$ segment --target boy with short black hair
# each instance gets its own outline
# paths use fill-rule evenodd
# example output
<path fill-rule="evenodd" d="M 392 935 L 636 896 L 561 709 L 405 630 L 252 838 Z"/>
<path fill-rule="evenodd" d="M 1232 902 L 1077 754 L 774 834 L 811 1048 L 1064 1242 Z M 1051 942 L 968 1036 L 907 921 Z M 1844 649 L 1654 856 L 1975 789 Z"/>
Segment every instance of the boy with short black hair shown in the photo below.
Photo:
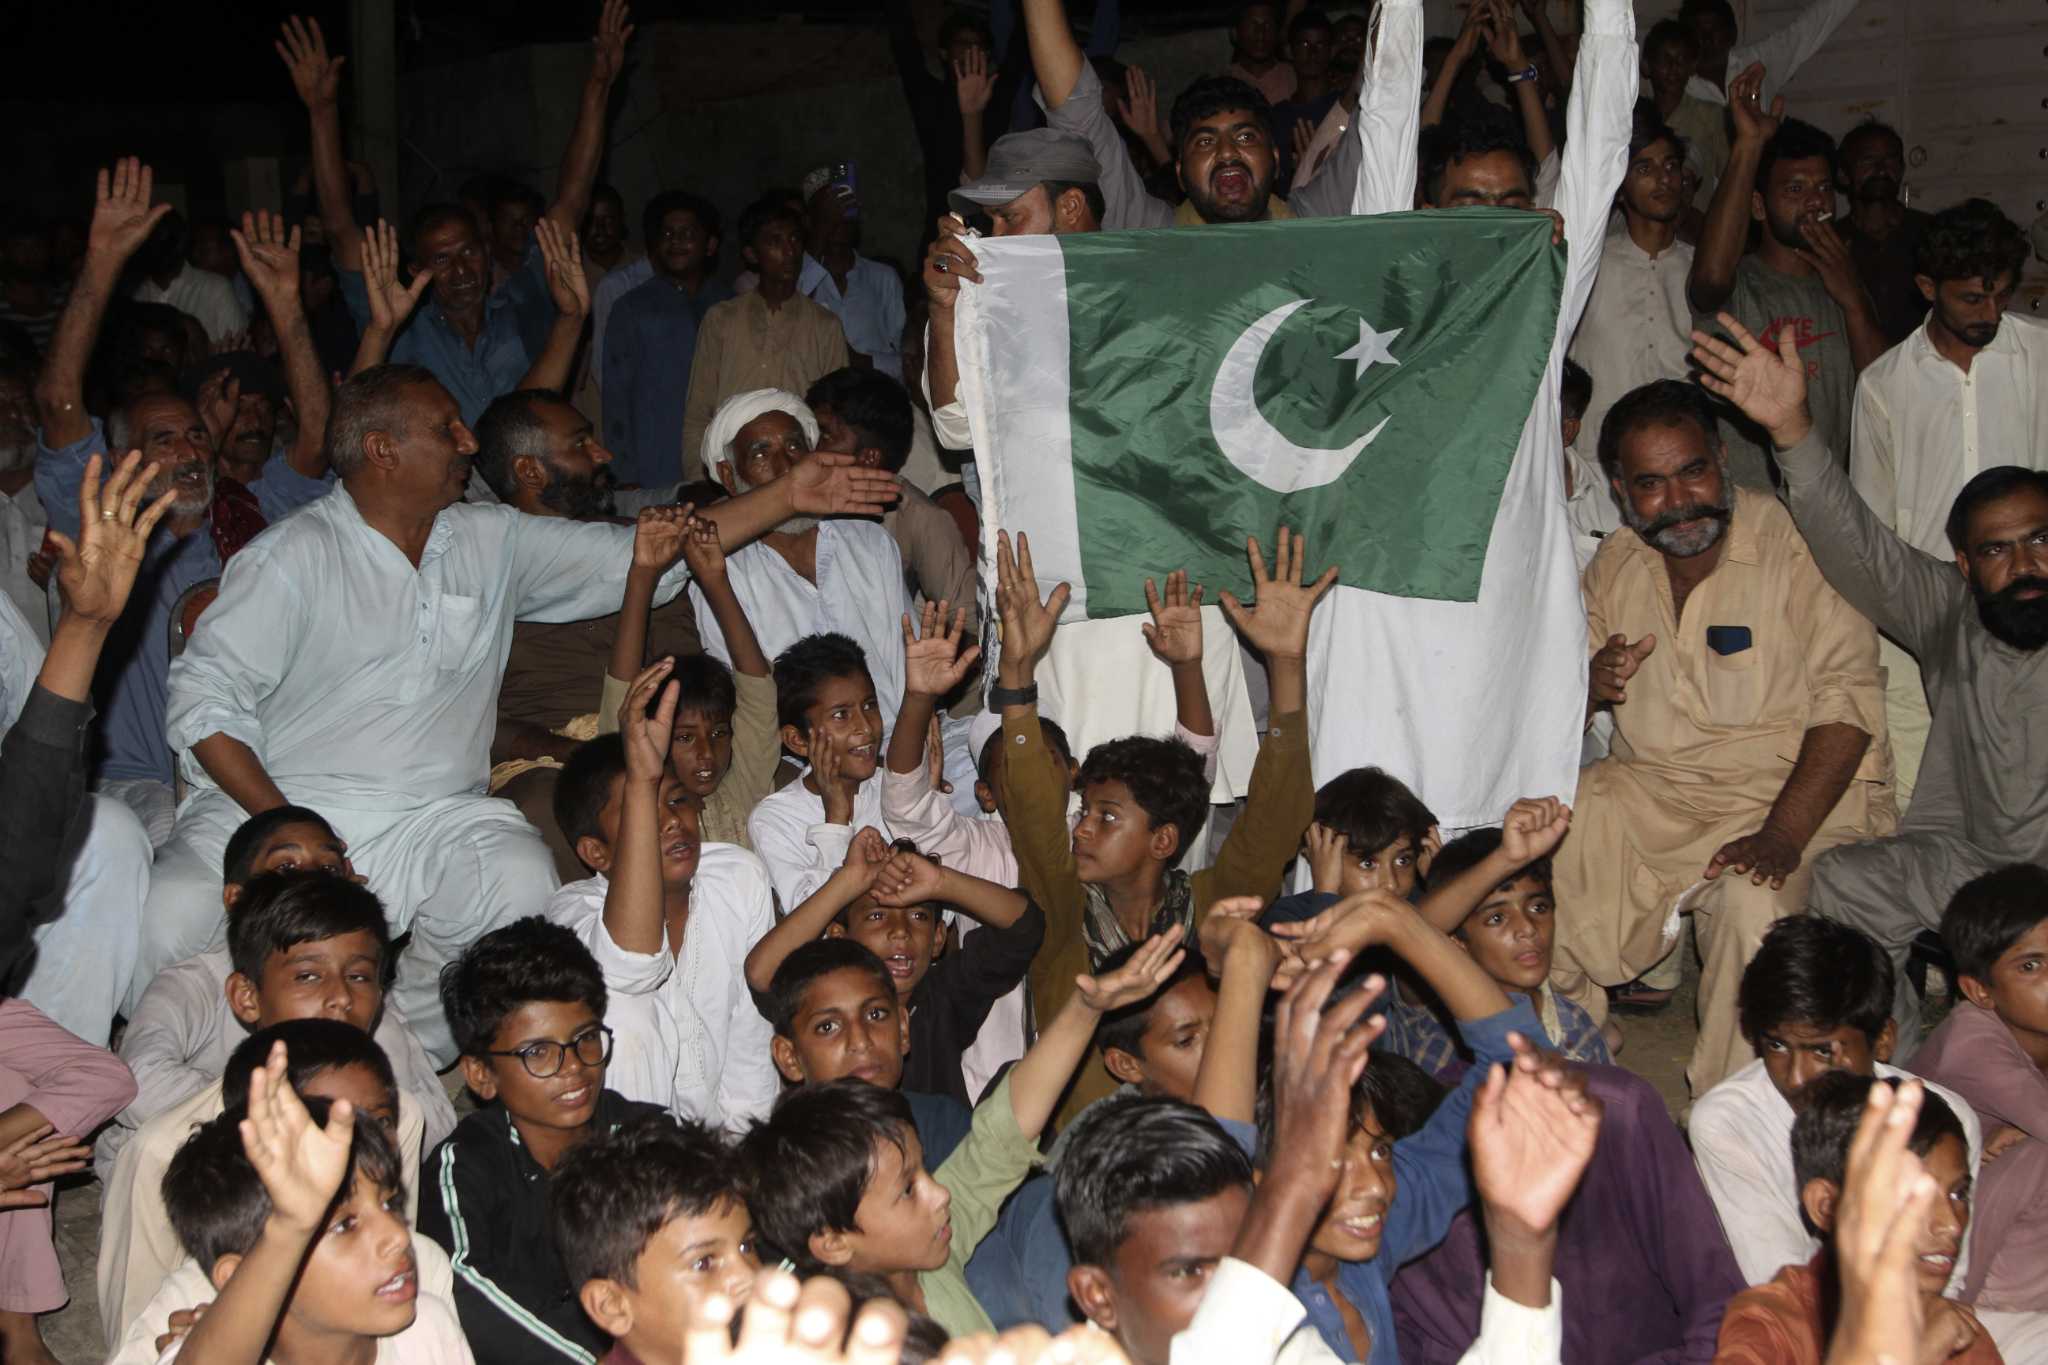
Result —
<path fill-rule="evenodd" d="M 1095 1038 L 1104 1069 L 1125 1087 L 1132 1087 L 1145 1096 L 1192 1102 L 1205 1042 L 1217 1009 L 1217 992 L 1210 979 L 1208 966 L 1198 953 L 1190 953 L 1188 960 L 1152 994 L 1105 1015 Z M 1127 950 L 1105 959 L 1104 968 L 1112 970 L 1129 956 Z"/>
<path fill-rule="evenodd" d="M 552 1227 L 568 1277 L 587 1316 L 614 1341 L 601 1365 L 633 1365 L 674 1360 L 683 1347 L 683 1329 L 701 1302 L 720 1293 L 736 1306 L 746 1301 L 760 1264 L 735 1149 L 722 1134 L 700 1124 L 647 1115 L 578 1147 L 564 1157 L 551 1182 Z"/>
<path fill-rule="evenodd" d="M 399 1012 L 383 1005 L 389 950 L 387 921 L 377 897 L 360 886 L 347 857 L 346 845 L 322 816 L 302 807 L 282 806 L 249 818 L 231 835 L 223 860 L 227 944 L 165 967 L 147 986 L 123 1036 L 119 1054 L 137 1078 L 137 1096 L 98 1140 L 95 1169 L 106 1182 L 121 1150 L 145 1123 L 196 1095 L 220 1076 L 222 1064 L 248 1031 L 285 1018 L 335 1013 L 374 1033 L 427 1122 L 430 1144 L 451 1132 L 456 1118 L 424 1052 Z M 238 914 L 236 908 L 251 881 L 282 873 L 321 874 L 353 885 L 345 889 L 310 885 L 279 900 L 281 885 L 273 887 L 261 913 Z M 292 970 L 293 950 L 314 963 L 318 994 L 309 994 L 305 971 Z M 345 958 L 356 962 L 356 971 L 342 971 Z"/>
<path fill-rule="evenodd" d="M 1893 1049 L 1895 975 L 1890 956 L 1874 940 L 1852 928 L 1814 915 L 1791 916 L 1773 924 L 1743 975 L 1738 996 L 1740 1027 L 1759 1057 L 1712 1088 L 1695 1103 L 1688 1126 L 1695 1159 L 1748 1284 L 1763 1284 L 1785 1265 L 1805 1265 L 1820 1247 L 1800 1216 L 1791 1162 L 1790 1138 L 1800 1089 L 1825 1072 L 1840 1071 L 1898 1081 L 1909 1073 L 1887 1064 Z M 1974 1111 L 1955 1093 L 1929 1085 L 1964 1125 L 1973 1172 L 1981 1154 L 1980 1128 Z"/>
<path fill-rule="evenodd" d="M 766 988 L 782 962 L 797 946 L 822 934 L 859 941 L 882 961 L 909 1019 L 910 1048 L 902 1083 L 913 1090 L 949 1095 L 966 1105 L 971 1104 L 960 1061 L 995 1004 L 1022 981 L 1044 938 L 1044 915 L 1021 893 L 937 864 L 900 839 L 892 850 L 871 827 L 857 833 L 841 868 L 806 901 L 774 927 L 747 955 L 747 981 L 757 990 Z M 950 906 L 978 921 L 979 930 L 964 937 L 957 949 L 946 945 L 940 906 Z"/>
<path fill-rule="evenodd" d="M 778 967 L 760 1002 L 774 1033 L 771 1050 L 775 1066 L 789 1086 L 821 1084 L 851 1076 L 885 1089 L 900 1089 L 910 1045 L 909 1018 L 885 965 L 864 945 L 850 939 L 826 937 L 803 944 L 788 955 Z M 971 1119 L 969 1107 L 943 1094 L 905 1091 L 930 1169 L 935 1169 L 967 1133 Z"/>
<path fill-rule="evenodd" d="M 1423 885 L 1440 842 L 1435 815 L 1403 782 L 1378 768 L 1368 766 L 1349 770 L 1326 783 L 1315 795 L 1314 818 L 1308 832 L 1307 845 L 1313 890 L 1347 896 L 1374 889 L 1387 890 L 1403 898 L 1411 898 L 1417 885 Z"/>
<path fill-rule="evenodd" d="M 128 1045 L 156 1060 L 148 1066 L 156 1094 L 172 1098 L 139 1124 L 107 1164 L 97 1273 L 103 1324 L 111 1346 L 178 1257 L 156 1193 L 161 1173 L 191 1127 L 221 1112 L 223 1071 L 234 1048 L 251 1032 L 297 1018 L 338 1018 L 374 1039 L 384 1050 L 423 1145 L 454 1130 L 454 1110 L 419 1042 L 383 998 L 389 934 L 383 908 L 374 893 L 347 877 L 314 870 L 259 872 L 243 885 L 228 914 L 228 947 L 167 968 L 146 997 L 151 1011 L 131 1024 Z M 287 824 L 273 834 L 314 836 L 316 826 Z"/>
<path fill-rule="evenodd" d="M 603 1347 L 603 1338 L 585 1318 L 554 1241 L 547 1203 L 550 1174 L 568 1150 L 657 1107 L 625 1099 L 604 1087 L 613 1036 L 604 1023 L 608 995 L 600 966 L 572 930 L 529 916 L 487 933 L 442 971 L 442 1006 L 460 1053 L 463 1079 L 481 1104 L 427 1160 L 419 1228 L 447 1250 L 455 1273 L 456 1301 L 465 1333 L 488 1360 L 563 1359 L 585 1362 Z"/>
<path fill-rule="evenodd" d="M 1961 1297 L 1988 1310 L 2037 1312 L 2048 1308 L 2048 1073 L 2048 874 L 2036 864 L 2012 864 L 1984 874 L 1959 888 L 1942 917 L 1941 934 L 1955 962 L 1960 999 L 1912 1058 L 1913 1071 L 1958 1093 L 1995 1132 L 1989 1143 L 1998 1156 L 1983 1167 L 1971 1237 L 1971 1269 Z"/>
<path fill-rule="evenodd" d="M 1231 1252 L 1254 1190 L 1252 1160 L 1207 1112 L 1175 1098 L 1133 1094 L 1107 1098 L 1074 1122 L 1063 1136 L 1064 1151 L 1054 1175 L 1058 1215 L 1073 1257 L 1065 1288 L 1090 1322 L 1113 1335 L 1136 1365 L 1167 1365 L 1172 1336 L 1186 1327 L 1206 1292 L 1210 1270 Z"/>
<path fill-rule="evenodd" d="M 397 1156 L 377 1123 L 358 1120 L 348 1101 L 302 1103 L 286 1079 L 286 1049 L 279 1043 L 266 1067 L 252 1076 L 247 1110 L 224 1113 L 199 1130 L 178 1153 L 163 1181 L 163 1197 L 185 1252 L 204 1268 L 219 1294 L 210 1309 L 165 1355 L 220 1365 L 290 1365 L 361 1356 L 366 1351 L 397 1365 L 471 1361 L 471 1351 L 447 1299 L 422 1292 L 412 1235 L 402 1211 L 404 1184 Z"/>
<path fill-rule="evenodd" d="M 379 1126 L 397 1153 L 409 1220 L 416 1206 L 422 1130 L 416 1106 L 397 1088 L 388 1057 L 372 1038 L 342 1021 L 322 1018 L 289 1020 L 249 1035 L 228 1058 L 218 1086 L 218 1112 L 245 1112 L 253 1074 L 264 1069 L 278 1044 L 287 1049 L 286 1079 L 295 1093 L 309 1102 L 347 1099 L 354 1107 L 359 1120 Z M 215 1292 L 204 1267 L 181 1254 L 177 1233 L 159 1195 L 147 1233 L 129 1253 L 140 1293 L 113 1350 L 114 1365 L 149 1365 L 161 1354 L 154 1344 L 167 1328 L 173 1314 L 211 1300 Z M 444 1256 L 429 1242 L 422 1258 L 422 1287 L 451 1297 L 453 1280 Z M 192 1130 L 188 1123 L 169 1135 L 162 1158 L 140 1177 L 160 1192 L 164 1172 Z M 157 1280 L 153 1288 L 143 1292 L 138 1255 L 150 1257 Z"/>
<path fill-rule="evenodd" d="M 1400 1265 L 1441 1241 L 1453 1219 L 1473 1198 L 1465 1131 L 1475 1091 L 1490 1066 L 1516 1060 L 1510 1034 L 1525 1040 L 1541 1036 L 1536 1014 L 1526 998 L 1511 998 L 1440 930 L 1389 890 L 1374 890 L 1337 901 L 1307 920 L 1279 926 L 1304 961 L 1350 960 L 1368 949 L 1383 948 L 1402 960 L 1446 1003 L 1477 1063 L 1448 1094 L 1420 1068 L 1391 1053 L 1380 1053 L 1350 1087 L 1348 1134 L 1340 1177 L 1291 1282 L 1318 1334 L 1343 1359 L 1366 1360 L 1392 1345 L 1395 1329 L 1388 1287 Z M 1259 1011 L 1278 964 L 1274 954 L 1233 954 L 1234 939 L 1261 933 L 1248 916 L 1217 914 L 1225 970 L 1218 1012 L 1205 1053 L 1197 1095 L 1247 1153 L 1268 1164 L 1274 1159 L 1274 1106 L 1258 1082 Z"/>
<path fill-rule="evenodd" d="M 749 1202 L 766 1242 L 807 1270 L 879 1278 L 907 1309 L 928 1314 L 956 1336 L 989 1330 L 992 1323 L 966 1282 L 965 1265 L 995 1224 L 1001 1206 L 1039 1160 L 1036 1142 L 1088 1046 L 1101 1013 L 1153 989 L 1182 959 L 1177 935 L 1161 934 L 1150 939 L 1122 970 L 1099 977 L 1086 976 L 1034 1045 L 974 1111 L 973 1129 L 934 1174 L 927 1174 L 909 1104 L 895 1091 L 846 1079 L 789 1091 L 769 1119 L 749 1133 L 742 1147 L 749 1170 Z"/>
<path fill-rule="evenodd" d="M 1494 982 L 1510 995 L 1527 998 L 1538 1013 L 1548 1044 L 1571 1060 L 1606 1065 L 1612 1061 L 1610 1041 L 1582 1007 L 1552 991 L 1549 980 L 1557 912 L 1548 857 L 1568 829 L 1569 810 L 1553 799 L 1517 801 L 1501 827 L 1473 830 L 1444 846 L 1432 862 L 1433 888 L 1418 909 L 1451 937 Z M 1457 1045 L 1431 1001 L 1409 998 L 1407 991 L 1391 1008 L 1382 1047 L 1410 1059 L 1441 1080 L 1454 1081 L 1462 1066 Z"/>
<path fill-rule="evenodd" d="M 1200 760 L 1187 745 L 1174 740 L 1124 739 L 1101 745 L 1082 763 L 1082 818 L 1071 825 L 1067 816 L 1068 783 L 1046 747 L 1037 714 L 1036 666 L 1050 644 L 1068 596 L 1063 584 L 1041 600 L 1027 538 L 999 532 L 997 562 L 1003 648 L 991 702 L 1004 717 L 1003 802 L 1025 889 L 1047 915 L 1047 943 L 1029 975 L 1038 1019 L 1055 1017 L 1077 975 L 1120 947 L 1169 929 L 1191 944 L 1211 904 L 1222 897 L 1273 894 L 1300 846 L 1313 809 L 1306 725 L 1306 649 L 1311 612 L 1335 579 L 1336 569 L 1304 583 L 1305 546 L 1282 527 L 1271 573 L 1256 539 L 1246 541 L 1257 604 L 1248 608 L 1227 592 L 1218 597 L 1225 614 L 1266 660 L 1270 681 L 1270 728 L 1259 748 L 1246 805 L 1210 867 L 1190 873 L 1179 867 L 1207 817 L 1208 787 Z M 1106 1074 L 1083 1074 L 1061 1116 L 1066 1120 L 1109 1089 Z M 1200 612 L 1191 611 L 1189 659 L 1199 671 Z M 1146 637 L 1160 651 L 1157 620 Z"/>
<path fill-rule="evenodd" d="M 1922 1098 L 1907 1145 L 1937 1188 L 1915 1230 L 1915 1267 L 1924 1318 L 1916 1358 L 1974 1365 L 1997 1365 L 2004 1357 L 1969 1309 L 1943 1295 L 1966 1244 L 1971 1214 L 1972 1163 L 1960 1118 L 1930 1089 Z M 1785 1265 L 1768 1283 L 1745 1291 L 1731 1302 L 1720 1333 L 1715 1360 L 1733 1362 L 1819 1362 L 1828 1350 L 1837 1296 L 1830 1244 L 1807 1261 Z M 1794 1173 L 1794 1194 L 1803 1219 L 1831 1243 L 1851 1150 L 1874 1086 L 1898 1082 L 1833 1071 L 1807 1084 L 1788 1144 Z"/>
<path fill-rule="evenodd" d="M 676 655 L 671 676 L 680 692 L 668 759 L 681 786 L 698 802 L 703 839 L 751 848 L 745 825 L 754 806 L 772 791 L 781 759 L 772 668 L 733 585 L 716 523 L 696 517 L 684 531 L 683 560 L 724 641 L 732 666 L 704 651 Z M 628 580 L 599 708 L 599 735 L 618 733 L 620 705 L 646 666 L 646 644 L 658 575 L 637 568 Z M 556 818 L 563 825 L 562 803 L 557 795 Z"/>
<path fill-rule="evenodd" d="M 842 866 L 855 830 L 872 827 L 886 840 L 894 837 L 883 815 L 878 771 L 882 757 L 883 722 L 872 675 L 861 647 L 847 635 L 827 632 L 802 637 L 774 659 L 778 715 L 783 746 L 807 764 L 804 774 L 757 804 L 747 824 L 756 851 L 766 863 L 781 907 L 787 912 L 802 904 Z"/>
<path fill-rule="evenodd" d="M 547 917 L 575 932 L 605 974 L 617 1051 L 607 1075 L 619 1095 L 732 1130 L 766 1113 L 778 1088 L 768 1052 L 769 1029 L 751 1000 L 741 969 L 746 953 L 774 924 L 772 896 L 762 861 L 745 849 L 700 840 L 697 797 L 672 769 L 672 738 L 680 716 L 680 686 L 671 680 L 674 662 L 665 659 L 640 672 L 620 707 L 622 731 L 579 747 L 556 789 L 565 835 L 594 876 L 560 887 L 548 902 Z"/>

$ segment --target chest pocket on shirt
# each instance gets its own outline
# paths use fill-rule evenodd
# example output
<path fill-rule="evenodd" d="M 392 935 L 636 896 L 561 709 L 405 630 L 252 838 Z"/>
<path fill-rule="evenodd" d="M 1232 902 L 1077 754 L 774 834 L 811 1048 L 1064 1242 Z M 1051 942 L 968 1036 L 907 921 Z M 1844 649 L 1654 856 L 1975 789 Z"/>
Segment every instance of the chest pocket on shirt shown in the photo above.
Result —
<path fill-rule="evenodd" d="M 1703 667 L 1706 702 L 1715 724 L 1740 727 L 1756 723 L 1766 700 L 1768 680 L 1761 659 L 1761 651 L 1752 637 L 1743 648 L 1725 654 L 1710 646 L 1703 650 Z"/>
<path fill-rule="evenodd" d="M 443 670 L 460 670 L 471 666 L 481 646 L 484 623 L 482 598 L 444 594 L 440 598 L 438 637 L 434 643 L 436 663 Z"/>

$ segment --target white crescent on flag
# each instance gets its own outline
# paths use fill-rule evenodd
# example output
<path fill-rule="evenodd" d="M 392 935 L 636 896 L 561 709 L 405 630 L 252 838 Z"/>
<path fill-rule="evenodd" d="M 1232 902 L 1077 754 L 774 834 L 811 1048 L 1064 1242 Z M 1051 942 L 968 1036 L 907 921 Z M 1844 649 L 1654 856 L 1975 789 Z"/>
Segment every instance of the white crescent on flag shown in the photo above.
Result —
<path fill-rule="evenodd" d="M 1313 299 L 1299 299 L 1268 312 L 1240 334 L 1220 363 L 1210 394 L 1210 422 L 1216 443 L 1230 463 L 1248 478 L 1272 491 L 1284 494 L 1328 484 L 1340 477 L 1392 419 L 1388 416 L 1364 436 L 1340 448 L 1309 447 L 1295 443 L 1274 427 L 1259 409 L 1254 392 L 1254 378 L 1264 350 L 1285 320 Z"/>

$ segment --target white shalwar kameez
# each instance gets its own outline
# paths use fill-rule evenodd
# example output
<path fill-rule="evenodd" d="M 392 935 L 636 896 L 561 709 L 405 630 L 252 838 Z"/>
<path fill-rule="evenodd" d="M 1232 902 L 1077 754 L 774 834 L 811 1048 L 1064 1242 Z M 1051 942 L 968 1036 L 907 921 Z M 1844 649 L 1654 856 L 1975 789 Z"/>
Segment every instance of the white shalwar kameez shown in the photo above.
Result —
<path fill-rule="evenodd" d="M 347 841 L 352 862 L 388 907 L 394 934 L 411 931 L 392 994 L 438 1066 L 456 1056 L 436 990 L 440 967 L 488 929 L 542 910 L 558 882 L 546 844 L 513 804 L 486 796 L 499 688 L 516 620 L 575 621 L 619 611 L 635 533 L 632 527 L 526 515 L 509 507 L 457 504 L 440 512 L 416 568 L 392 541 L 365 521 L 344 485 L 254 539 L 228 563 L 220 593 L 169 674 L 168 737 L 192 790 L 181 804 L 175 834 L 158 855 L 145 921 L 141 982 L 165 965 L 223 942 L 219 897 L 224 844 L 246 814 L 189 753 L 203 739 L 222 734 L 248 744 L 287 800 L 321 812 Z M 655 602 L 673 600 L 687 577 L 680 564 L 661 578 Z"/>

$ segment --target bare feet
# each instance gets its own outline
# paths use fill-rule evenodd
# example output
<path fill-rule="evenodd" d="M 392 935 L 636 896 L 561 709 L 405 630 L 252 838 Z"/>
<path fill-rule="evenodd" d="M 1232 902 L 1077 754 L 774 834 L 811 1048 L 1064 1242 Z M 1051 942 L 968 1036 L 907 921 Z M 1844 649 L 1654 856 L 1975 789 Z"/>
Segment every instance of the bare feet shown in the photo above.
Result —
<path fill-rule="evenodd" d="M 1624 1035 L 1617 1022 L 1610 1020 L 1602 1026 L 1601 1034 L 1607 1045 L 1611 1058 L 1618 1058 L 1622 1053 L 1625 1041 Z"/>
<path fill-rule="evenodd" d="M 43 1340 L 35 1315 L 11 1312 L 0 1312 L 0 1359 L 11 1365 L 60 1365 Z"/>

